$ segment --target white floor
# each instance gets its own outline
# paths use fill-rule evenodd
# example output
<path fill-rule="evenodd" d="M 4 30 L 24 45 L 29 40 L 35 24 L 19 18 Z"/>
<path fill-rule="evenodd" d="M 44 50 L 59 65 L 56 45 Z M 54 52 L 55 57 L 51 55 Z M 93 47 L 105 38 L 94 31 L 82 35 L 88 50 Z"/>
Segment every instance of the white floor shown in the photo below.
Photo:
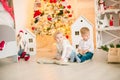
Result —
<path fill-rule="evenodd" d="M 31 58 L 31 60 L 27 62 L 26 62 L 23 60 L 22 60 L 17 63 L 12 62 L 10 59 L 1 59 L 0 62 L 0 80 L 120 80 L 120 64 L 113 64 L 109 63 L 109 65 L 106 60 L 107 60 L 107 53 L 102 52 L 104 51 L 99 51 L 99 49 L 94 56 L 92 61 L 87 61 L 83 63 L 72 63 L 68 66 L 62 66 L 51 64 L 40 64 L 36 63 L 36 59 L 35 56 Z"/>

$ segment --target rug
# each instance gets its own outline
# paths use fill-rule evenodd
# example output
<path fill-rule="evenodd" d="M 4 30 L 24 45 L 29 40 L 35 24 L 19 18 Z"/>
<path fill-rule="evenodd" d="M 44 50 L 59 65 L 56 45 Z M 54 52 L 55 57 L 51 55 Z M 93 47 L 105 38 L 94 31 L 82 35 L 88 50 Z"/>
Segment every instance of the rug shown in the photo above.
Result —
<path fill-rule="evenodd" d="M 59 60 L 46 58 L 39 58 L 37 61 L 38 64 L 54 64 L 58 65 L 65 66 L 69 65 L 69 62 L 64 62 Z"/>

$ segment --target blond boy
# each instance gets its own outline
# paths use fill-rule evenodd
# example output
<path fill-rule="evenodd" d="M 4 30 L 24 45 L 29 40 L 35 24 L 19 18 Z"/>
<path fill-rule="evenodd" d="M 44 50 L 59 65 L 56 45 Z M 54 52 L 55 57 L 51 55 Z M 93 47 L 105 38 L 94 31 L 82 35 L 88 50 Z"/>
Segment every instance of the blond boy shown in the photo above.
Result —
<path fill-rule="evenodd" d="M 80 62 L 83 62 L 87 60 L 92 59 L 94 51 L 93 42 L 94 41 L 90 40 L 90 30 L 86 27 L 82 27 L 80 30 L 81 35 L 82 39 L 80 41 L 78 49 L 79 54 L 77 54 L 78 58 L 79 56 Z"/>

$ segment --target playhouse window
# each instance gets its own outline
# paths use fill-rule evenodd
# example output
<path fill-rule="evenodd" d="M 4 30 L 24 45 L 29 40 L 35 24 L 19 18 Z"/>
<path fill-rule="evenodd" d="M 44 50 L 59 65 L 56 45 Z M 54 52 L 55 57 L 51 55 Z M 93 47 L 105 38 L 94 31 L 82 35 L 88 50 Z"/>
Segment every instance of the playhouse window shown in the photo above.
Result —
<path fill-rule="evenodd" d="M 79 35 L 79 31 L 75 31 L 75 35 Z"/>
<path fill-rule="evenodd" d="M 30 48 L 29 51 L 32 52 L 35 50 L 32 48 Z"/>
<path fill-rule="evenodd" d="M 83 20 L 80 20 L 80 22 L 83 22 Z"/>
<path fill-rule="evenodd" d="M 31 37 L 29 40 L 29 43 L 32 43 L 33 41 L 33 39 Z"/>

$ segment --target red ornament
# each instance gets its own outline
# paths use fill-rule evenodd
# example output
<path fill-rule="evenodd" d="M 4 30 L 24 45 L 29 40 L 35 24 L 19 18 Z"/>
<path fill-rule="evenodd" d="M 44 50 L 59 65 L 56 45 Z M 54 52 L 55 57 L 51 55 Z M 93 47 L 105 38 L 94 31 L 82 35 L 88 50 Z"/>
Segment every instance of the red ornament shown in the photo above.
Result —
<path fill-rule="evenodd" d="M 67 15 L 70 17 L 72 17 L 72 14 Z"/>
<path fill-rule="evenodd" d="M 41 13 L 39 10 L 35 10 L 37 11 L 34 11 L 34 18 L 42 14 Z"/>
<path fill-rule="evenodd" d="M 109 23 L 110 26 L 113 26 L 113 20 L 110 20 Z"/>
<path fill-rule="evenodd" d="M 53 0 L 50 0 L 50 3 L 53 3 Z"/>
<path fill-rule="evenodd" d="M 52 19 L 50 15 L 49 14 L 47 18 L 50 22 Z"/>
<path fill-rule="evenodd" d="M 62 0 L 63 3 L 65 0 Z"/>
<path fill-rule="evenodd" d="M 53 19 L 50 17 L 46 18 L 50 21 Z"/>
<path fill-rule="evenodd" d="M 58 2 L 56 1 L 58 0 L 53 0 L 54 3 Z"/>
<path fill-rule="evenodd" d="M 71 7 L 71 5 L 68 5 L 67 8 L 70 9 Z"/>
<path fill-rule="evenodd" d="M 110 15 L 109 25 L 112 26 L 113 26 L 113 17 L 114 16 Z"/>
<path fill-rule="evenodd" d="M 69 37 L 67 34 L 66 36 L 67 40 Z"/>
<path fill-rule="evenodd" d="M 32 30 L 35 30 L 35 27 L 32 27 Z"/>
<path fill-rule="evenodd" d="M 20 30 L 19 33 L 24 33 L 23 30 Z"/>

